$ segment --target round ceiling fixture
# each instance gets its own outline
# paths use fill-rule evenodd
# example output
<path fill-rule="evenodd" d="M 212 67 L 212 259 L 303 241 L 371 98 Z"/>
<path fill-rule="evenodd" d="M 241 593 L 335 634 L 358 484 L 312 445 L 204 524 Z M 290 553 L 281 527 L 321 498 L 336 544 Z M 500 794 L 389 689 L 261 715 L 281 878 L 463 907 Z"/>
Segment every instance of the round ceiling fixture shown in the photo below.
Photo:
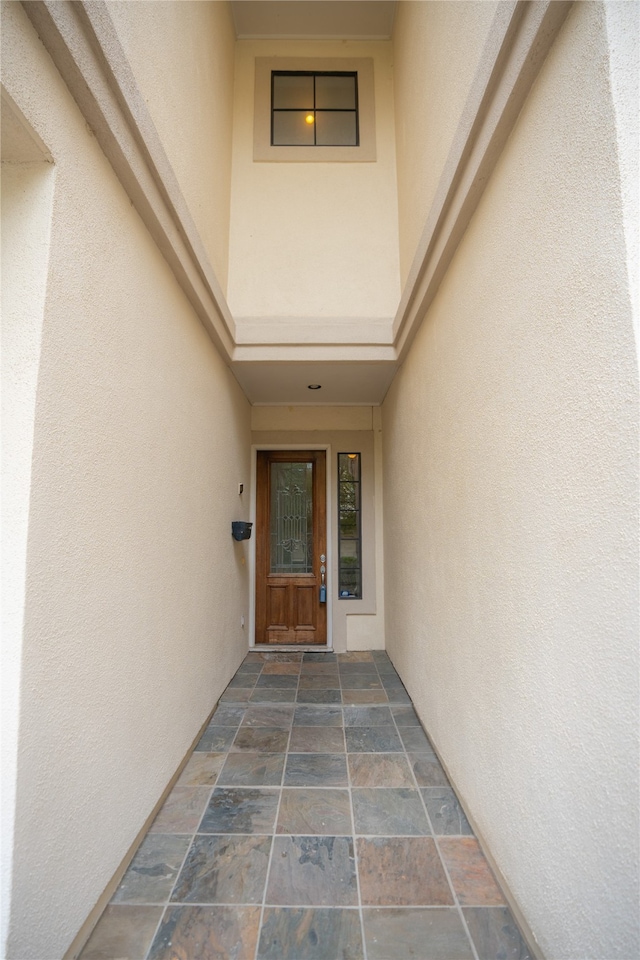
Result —
<path fill-rule="evenodd" d="M 321 389 L 321 385 L 319 384 L 309 384 L 308 387 L 308 389 L 313 390 L 317 390 Z"/>

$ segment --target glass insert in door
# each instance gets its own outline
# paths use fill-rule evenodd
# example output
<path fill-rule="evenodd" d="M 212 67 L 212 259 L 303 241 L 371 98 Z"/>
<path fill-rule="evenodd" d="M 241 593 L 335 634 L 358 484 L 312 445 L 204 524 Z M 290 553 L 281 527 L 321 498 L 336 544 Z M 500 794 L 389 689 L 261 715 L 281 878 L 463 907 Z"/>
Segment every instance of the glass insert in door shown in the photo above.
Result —
<path fill-rule="evenodd" d="M 270 574 L 305 574 L 313 572 L 313 462 L 271 462 L 270 470 Z"/>

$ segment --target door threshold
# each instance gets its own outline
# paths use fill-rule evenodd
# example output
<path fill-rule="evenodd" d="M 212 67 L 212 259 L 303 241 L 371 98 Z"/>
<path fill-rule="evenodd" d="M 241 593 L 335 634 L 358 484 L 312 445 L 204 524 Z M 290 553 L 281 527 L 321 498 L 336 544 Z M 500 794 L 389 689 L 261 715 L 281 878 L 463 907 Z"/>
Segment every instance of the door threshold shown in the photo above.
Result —
<path fill-rule="evenodd" d="M 304 645 L 300 644 L 290 645 L 256 644 L 249 648 L 249 652 L 253 651 L 262 652 L 292 652 L 296 651 L 307 652 L 322 652 L 326 653 L 333 652 L 333 648 L 326 645 Z"/>

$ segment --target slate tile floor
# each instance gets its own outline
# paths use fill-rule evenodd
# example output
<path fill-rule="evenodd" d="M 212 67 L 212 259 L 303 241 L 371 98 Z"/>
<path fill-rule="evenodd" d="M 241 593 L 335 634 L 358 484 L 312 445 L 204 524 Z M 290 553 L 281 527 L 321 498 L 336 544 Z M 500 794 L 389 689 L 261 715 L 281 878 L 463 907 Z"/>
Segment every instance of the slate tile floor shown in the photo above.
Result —
<path fill-rule="evenodd" d="M 386 653 L 250 652 L 223 695 L 209 725 L 80 956 L 84 960 L 356 960 L 533 960 L 394 668 Z"/>

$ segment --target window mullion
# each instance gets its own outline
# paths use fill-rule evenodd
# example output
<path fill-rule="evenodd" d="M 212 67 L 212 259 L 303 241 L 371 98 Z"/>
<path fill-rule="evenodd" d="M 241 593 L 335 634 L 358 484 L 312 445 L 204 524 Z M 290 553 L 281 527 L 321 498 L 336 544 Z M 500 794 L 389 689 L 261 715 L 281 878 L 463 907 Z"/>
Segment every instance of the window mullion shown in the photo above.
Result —
<path fill-rule="evenodd" d="M 307 146 L 327 148 L 359 146 L 359 114 L 357 72 L 271 71 L 271 97 L 270 140 L 272 146 L 301 147 Z M 295 78 L 304 78 L 311 87 L 311 98 L 307 86 L 303 83 L 296 88 Z M 344 81 L 326 82 L 326 78 L 344 78 Z M 318 103 L 319 97 L 324 102 L 321 108 Z"/>
<path fill-rule="evenodd" d="M 317 127 L 316 104 L 316 73 L 313 76 L 313 113 L 314 121 L 313 125 L 314 139 L 314 146 L 317 146 Z"/>

